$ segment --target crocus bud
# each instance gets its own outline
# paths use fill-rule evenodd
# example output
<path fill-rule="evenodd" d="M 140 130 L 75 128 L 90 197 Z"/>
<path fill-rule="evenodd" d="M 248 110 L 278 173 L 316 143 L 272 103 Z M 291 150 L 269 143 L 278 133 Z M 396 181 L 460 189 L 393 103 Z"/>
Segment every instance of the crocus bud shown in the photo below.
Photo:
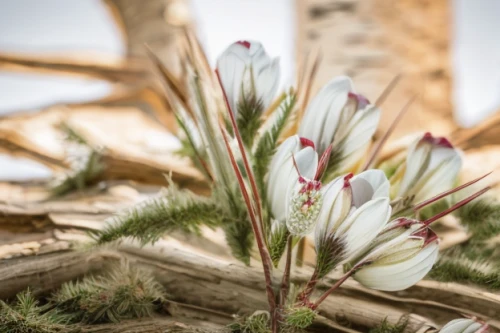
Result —
<path fill-rule="evenodd" d="M 458 150 L 454 148 L 446 138 L 440 137 L 434 137 L 431 133 L 426 133 L 409 147 L 406 161 L 398 169 L 391 179 L 397 197 L 413 197 L 413 202 L 420 202 L 452 188 L 456 180 L 462 164 L 461 156 Z"/>
<path fill-rule="evenodd" d="M 370 104 L 368 100 L 355 92 L 350 78 L 342 76 L 334 79 L 324 86 L 308 106 L 300 125 L 298 134 L 311 140 L 315 143 L 318 153 L 322 154 L 332 142 L 334 149 L 331 156 L 336 158 L 335 163 L 339 163 L 337 173 L 349 171 L 361 160 L 369 145 L 378 125 L 380 117 L 380 110 L 375 106 Z"/>
<path fill-rule="evenodd" d="M 284 223 L 287 217 L 287 199 L 293 190 L 298 186 L 299 178 L 301 176 L 305 179 L 313 179 L 317 170 L 318 164 L 318 158 L 317 154 L 309 141 L 302 139 L 295 135 L 287 139 L 280 145 L 271 162 L 267 184 L 267 199 L 274 219 Z"/>
<path fill-rule="evenodd" d="M 353 278 L 365 286 L 374 289 L 386 291 L 394 291 L 403 290 L 419 282 L 430 270 L 436 261 L 439 252 L 438 239 L 435 233 L 421 222 L 417 221 L 407 220 L 406 224 L 400 220 L 400 226 L 395 228 L 389 228 L 385 231 L 391 231 L 395 238 L 380 242 L 375 238 L 374 243 L 381 244 L 368 252 L 370 253 L 358 262 L 354 267 L 357 268 Z"/>
<path fill-rule="evenodd" d="M 350 260 L 368 246 L 382 230 L 390 218 L 391 210 L 389 195 L 389 183 L 383 172 L 379 170 L 368 170 L 352 178 L 352 174 L 338 178 L 325 186 L 323 190 L 323 202 L 315 231 L 315 244 L 318 257 L 318 272 L 320 278 L 325 275 L 339 263 Z"/>
<path fill-rule="evenodd" d="M 480 323 L 472 319 L 462 318 L 464 319 L 456 319 L 451 321 L 444 326 L 439 332 L 442 333 L 482 333 L 488 331 L 488 325 Z"/>
<path fill-rule="evenodd" d="M 239 41 L 230 45 L 221 55 L 217 61 L 217 72 L 226 95 L 232 111 L 237 116 L 238 105 L 245 99 L 252 104 L 254 100 L 260 105 L 259 110 L 253 110 L 261 112 L 269 106 L 276 94 L 278 88 L 280 75 L 279 58 L 271 59 L 265 51 L 261 43 L 252 41 Z"/>

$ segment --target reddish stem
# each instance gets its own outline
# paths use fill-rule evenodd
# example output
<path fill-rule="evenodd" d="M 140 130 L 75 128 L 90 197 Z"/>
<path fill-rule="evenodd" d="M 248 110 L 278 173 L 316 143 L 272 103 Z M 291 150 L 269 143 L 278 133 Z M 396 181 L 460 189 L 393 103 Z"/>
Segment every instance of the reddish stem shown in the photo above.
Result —
<path fill-rule="evenodd" d="M 311 306 L 312 310 L 316 310 L 319 305 L 334 291 L 340 287 L 356 270 L 358 266 L 355 266 L 343 276 L 329 289 Z"/>
<path fill-rule="evenodd" d="M 491 174 L 491 172 L 490 172 L 486 174 L 469 182 L 459 186 L 447 191 L 441 193 L 416 205 L 412 209 L 416 212 L 422 208 L 432 203 L 436 202 L 436 201 L 456 192 L 473 184 Z"/>
<path fill-rule="evenodd" d="M 318 281 L 318 274 L 317 265 L 311 277 L 301 293 L 298 295 L 297 300 L 299 300 L 303 305 L 307 304 L 307 301 L 311 295 Z"/>
<path fill-rule="evenodd" d="M 382 106 L 381 105 L 389 95 L 394 89 L 400 80 L 402 76 L 403 75 L 399 74 L 395 76 L 381 94 L 377 99 L 375 103 L 376 106 L 378 107 Z"/>
<path fill-rule="evenodd" d="M 388 139 L 400 121 L 409 109 L 416 97 L 416 95 L 409 100 L 394 119 L 390 126 L 370 154 L 369 157 L 362 170 L 364 171 L 370 168 L 370 167 L 375 160 L 378 154 L 381 150 Z"/>
<path fill-rule="evenodd" d="M 216 73 L 218 80 L 219 84 L 221 88 L 226 106 L 228 110 L 229 115 L 235 136 L 237 140 L 239 148 L 241 153 L 246 174 L 247 174 L 251 187 L 253 196 L 256 203 L 259 220 L 259 224 L 262 231 L 264 230 L 263 221 L 263 216 L 261 206 L 261 202 L 258 191 L 257 185 L 251 169 L 249 165 L 245 150 L 237 124 L 235 119 L 234 114 L 229 102 L 218 71 L 216 69 Z"/>
<path fill-rule="evenodd" d="M 264 244 L 262 236 L 259 229 L 254 210 L 241 173 L 239 169 L 229 144 L 227 136 L 223 127 L 220 125 L 226 147 L 241 190 L 243 196 L 246 204 L 252 227 L 257 243 L 262 262 L 266 284 L 266 290 L 271 314 L 275 316 L 276 305 L 275 296 L 272 286 L 271 272 L 270 257 Z"/>
<path fill-rule="evenodd" d="M 462 200 L 451 207 L 424 221 L 423 222 L 426 226 L 446 215 L 454 211 L 468 203 L 486 192 L 491 188 L 489 186 Z"/>

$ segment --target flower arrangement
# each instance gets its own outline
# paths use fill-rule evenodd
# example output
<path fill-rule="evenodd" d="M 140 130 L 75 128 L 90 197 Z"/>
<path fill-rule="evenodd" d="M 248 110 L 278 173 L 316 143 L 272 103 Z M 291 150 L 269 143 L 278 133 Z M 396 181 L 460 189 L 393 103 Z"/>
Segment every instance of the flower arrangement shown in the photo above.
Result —
<path fill-rule="evenodd" d="M 183 81 L 176 79 L 155 56 L 151 56 L 165 83 L 167 98 L 183 131 L 185 150 L 212 185 L 212 195 L 208 198 L 172 188 L 166 197 L 146 203 L 121 216 L 96 236 L 98 243 L 106 243 L 125 236 L 137 237 L 144 243 L 154 241 L 163 233 L 175 229 L 196 230 L 203 224 L 222 227 L 233 256 L 249 266 L 255 256 L 262 265 L 269 307 L 265 316 L 258 316 L 266 330 L 275 333 L 307 328 L 313 321 L 322 302 L 348 279 L 353 278 L 367 288 L 385 291 L 403 290 L 415 284 L 426 276 L 438 259 L 439 238 L 432 228 L 432 224 L 488 191 L 486 187 L 457 201 L 452 199 L 453 194 L 476 183 L 484 177 L 456 186 L 462 162 L 461 152 L 445 138 L 427 133 L 417 136 L 403 153 L 383 159 L 380 152 L 391 131 L 374 144 L 373 139 L 380 120 L 381 100 L 374 103 L 355 91 L 350 77 L 336 77 L 310 99 L 310 84 L 318 67 L 315 61 L 309 74 L 300 76 L 298 86 L 277 95 L 280 78 L 279 61 L 269 57 L 261 44 L 253 41 L 239 41 L 229 46 L 219 57 L 215 71 L 211 69 L 196 39 L 188 38 L 184 50 L 186 74 Z M 312 233 L 317 263 L 308 283 L 291 293 L 291 273 L 293 250 Z M 317 283 L 335 269 L 344 273 L 325 293 L 315 295 Z M 473 323 L 449 323 L 463 328 L 461 332 L 485 332 L 486 326 Z M 393 121 L 392 130 L 407 108 Z M 456 332 L 445 327 L 442 332 Z"/>

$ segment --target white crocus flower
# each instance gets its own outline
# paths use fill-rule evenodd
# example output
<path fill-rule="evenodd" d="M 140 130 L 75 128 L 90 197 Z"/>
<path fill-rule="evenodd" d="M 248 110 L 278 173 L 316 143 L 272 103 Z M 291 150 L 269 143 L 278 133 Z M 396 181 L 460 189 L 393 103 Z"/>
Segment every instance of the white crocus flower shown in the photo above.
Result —
<path fill-rule="evenodd" d="M 451 321 L 444 326 L 439 332 L 442 333 L 480 333 L 488 331 L 488 325 L 480 323 L 472 319 L 462 318 L 464 319 L 456 319 Z"/>
<path fill-rule="evenodd" d="M 284 224 L 287 217 L 287 204 L 292 192 L 298 186 L 300 177 L 307 179 L 313 179 L 317 171 L 318 163 L 318 156 L 311 144 L 308 140 L 301 139 L 296 135 L 287 139 L 280 145 L 271 162 L 267 184 L 267 199 L 274 219 Z"/>
<path fill-rule="evenodd" d="M 342 75 L 334 79 L 324 86 L 307 107 L 304 116 L 300 125 L 298 134 L 313 141 L 320 155 L 333 143 L 334 150 L 332 154 L 340 164 L 337 168 L 337 173 L 350 170 L 360 161 L 368 148 L 380 120 L 380 110 L 361 95 L 355 93 L 351 79 Z"/>
<path fill-rule="evenodd" d="M 391 209 L 389 197 L 389 183 L 383 172 L 379 170 L 368 170 L 352 178 L 352 174 L 338 178 L 322 188 L 323 202 L 319 216 L 315 234 L 315 244 L 318 255 L 318 272 L 321 278 L 334 266 L 343 261 L 350 260 L 368 246 L 382 230 L 391 216 Z M 324 258 L 326 262 L 321 262 Z"/>
<path fill-rule="evenodd" d="M 434 137 L 429 133 L 425 133 L 422 137 L 416 140 L 409 148 L 406 160 L 398 169 L 395 174 L 391 179 L 391 183 L 395 186 L 396 191 L 398 197 L 409 197 L 414 196 L 413 202 L 420 202 L 452 188 L 456 180 L 462 164 L 462 160 L 459 151 L 453 147 L 447 139 L 442 137 Z"/>
<path fill-rule="evenodd" d="M 221 55 L 217 61 L 217 72 L 231 108 L 234 114 L 237 115 L 238 105 L 244 98 L 251 102 L 252 97 L 260 104 L 260 112 L 267 108 L 275 97 L 279 83 L 280 75 L 279 58 L 271 59 L 265 51 L 261 43 L 253 41 L 239 41 L 230 45 Z"/>
<path fill-rule="evenodd" d="M 380 235 L 383 240 L 375 239 L 374 242 L 379 245 L 369 251 L 369 254 L 354 266 L 356 270 L 353 276 L 355 280 L 367 287 L 374 289 L 386 291 L 394 291 L 403 290 L 412 286 L 421 280 L 431 269 L 437 259 L 439 250 L 438 239 L 435 233 L 421 222 L 413 220 L 403 219 L 398 219 L 388 225 Z M 390 233 L 392 237 L 387 237 L 386 233 Z"/>

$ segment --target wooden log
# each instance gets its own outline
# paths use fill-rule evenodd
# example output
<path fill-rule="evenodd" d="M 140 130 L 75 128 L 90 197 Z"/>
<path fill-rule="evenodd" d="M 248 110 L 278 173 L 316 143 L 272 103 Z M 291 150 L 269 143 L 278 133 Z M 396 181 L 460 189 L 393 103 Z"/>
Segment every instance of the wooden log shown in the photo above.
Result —
<path fill-rule="evenodd" d="M 135 267 L 153 272 L 154 276 L 167 290 L 172 299 L 179 302 L 229 314 L 250 314 L 257 310 L 266 310 L 265 287 L 261 271 L 256 263 L 250 268 L 227 260 L 177 246 L 175 247 L 161 241 L 158 245 L 141 248 L 125 243 L 116 250 L 100 250 L 92 252 L 69 252 L 3 262 L 0 266 L 0 298 L 7 298 L 29 286 L 40 293 L 45 293 L 57 287 L 64 282 L 101 269 L 107 265 L 122 260 L 126 260 Z M 392 323 L 396 323 L 402 316 L 411 312 L 407 332 L 415 332 L 423 327 L 434 327 L 445 319 L 459 316 L 456 310 L 428 302 L 420 303 L 416 301 L 417 295 L 408 298 L 392 299 L 384 293 L 376 294 L 363 288 L 353 281 L 349 281 L 339 292 L 331 296 L 320 309 L 320 314 L 326 318 L 335 321 L 342 319 L 356 327 L 374 327 L 386 318 Z M 489 303 L 473 304 L 464 309 L 465 313 L 477 310 L 477 305 L 499 308 L 500 301 L 490 298 Z M 294 283 L 305 283 L 307 276 L 302 270 L 294 274 Z M 422 293 L 431 299 L 439 298 L 440 291 L 433 289 L 434 295 Z M 436 312 L 440 313 L 438 324 L 432 319 Z M 327 280 L 319 286 L 324 289 L 331 281 Z M 477 311 L 486 318 L 484 309 Z M 439 284 L 441 288 L 446 288 L 446 284 Z M 416 287 L 424 289 L 425 285 Z M 452 303 L 454 299 L 446 299 Z"/>

